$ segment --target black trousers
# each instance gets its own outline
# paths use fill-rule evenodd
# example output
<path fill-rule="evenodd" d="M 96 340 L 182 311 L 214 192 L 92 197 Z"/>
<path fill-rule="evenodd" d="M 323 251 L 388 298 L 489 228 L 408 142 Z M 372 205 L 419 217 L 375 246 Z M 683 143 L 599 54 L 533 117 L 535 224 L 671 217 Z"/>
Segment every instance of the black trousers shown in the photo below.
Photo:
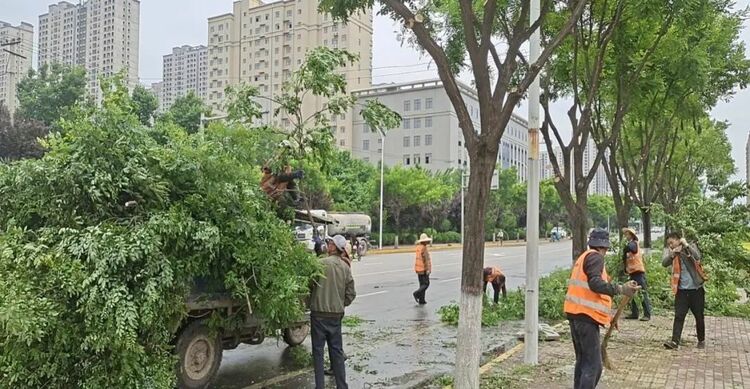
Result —
<path fill-rule="evenodd" d="M 574 345 L 576 359 L 574 379 L 574 389 L 594 389 L 597 385 L 600 379 L 602 372 L 601 348 L 599 336 L 599 325 L 590 321 L 575 319 L 569 319 L 570 324 L 572 341 Z"/>
<path fill-rule="evenodd" d="M 325 389 L 324 358 L 324 348 L 326 344 L 328 345 L 329 355 L 337 389 L 349 389 L 346 382 L 345 365 L 345 355 L 343 350 L 342 327 L 342 320 L 339 318 L 323 318 L 312 316 L 311 321 L 312 352 L 314 365 L 316 389 Z"/>
<path fill-rule="evenodd" d="M 425 298 L 426 294 L 426 290 L 427 290 L 430 284 L 429 275 L 425 274 L 418 274 L 419 288 L 412 294 L 418 299 L 420 303 L 426 303 Z"/>
<path fill-rule="evenodd" d="M 647 282 L 646 278 L 645 273 L 636 273 L 629 276 L 630 280 L 634 280 L 638 285 L 642 287 L 639 293 L 642 299 L 642 304 L 644 312 L 644 317 L 651 317 L 652 309 L 650 300 L 647 289 Z M 634 297 L 631 301 L 631 315 L 634 317 L 638 317 L 639 315 L 638 305 Z"/>
<path fill-rule="evenodd" d="M 691 311 L 696 321 L 696 328 L 698 341 L 705 341 L 705 320 L 704 316 L 705 302 L 705 290 L 702 288 L 688 290 L 678 289 L 675 300 L 675 315 L 673 329 L 672 340 L 676 343 L 680 343 L 682 333 L 686 316 L 689 310 Z"/>

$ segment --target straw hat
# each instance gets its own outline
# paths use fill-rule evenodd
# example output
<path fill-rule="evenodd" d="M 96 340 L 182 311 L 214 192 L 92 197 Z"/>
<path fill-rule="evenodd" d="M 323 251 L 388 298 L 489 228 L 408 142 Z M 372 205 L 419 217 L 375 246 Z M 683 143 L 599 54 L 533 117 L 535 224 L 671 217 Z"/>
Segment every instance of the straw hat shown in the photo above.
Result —
<path fill-rule="evenodd" d="M 416 242 L 419 243 L 428 243 L 432 242 L 432 238 L 430 238 L 427 234 L 423 233 L 420 235 L 420 239 Z"/>
<path fill-rule="evenodd" d="M 637 235 L 635 230 L 631 228 L 623 228 L 622 231 L 623 234 L 628 234 L 628 233 L 637 238 Z"/>

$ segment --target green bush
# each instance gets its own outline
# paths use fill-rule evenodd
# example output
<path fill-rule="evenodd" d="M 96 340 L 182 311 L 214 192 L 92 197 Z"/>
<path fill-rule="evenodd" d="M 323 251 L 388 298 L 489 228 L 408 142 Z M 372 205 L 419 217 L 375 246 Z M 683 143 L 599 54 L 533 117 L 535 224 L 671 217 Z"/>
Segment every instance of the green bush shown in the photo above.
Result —
<path fill-rule="evenodd" d="M 302 315 L 300 298 L 319 271 L 317 261 L 294 240 L 288 225 L 277 217 L 274 208 L 258 187 L 258 167 L 246 164 L 250 157 L 232 146 L 241 138 L 252 136 L 248 131 L 219 128 L 191 136 L 169 123 L 147 131 L 129 111 L 126 90 L 120 88 L 106 98 L 101 109 L 91 116 L 85 115 L 61 123 L 65 136 L 54 136 L 47 141 L 49 152 L 41 159 L 0 165 L 0 365 L 1 386 L 19 388 L 174 388 L 173 330 L 186 316 L 184 301 L 197 277 L 205 278 L 243 300 L 249 299 L 255 313 L 263 317 L 271 328 L 282 328 Z"/>
<path fill-rule="evenodd" d="M 446 244 L 451 243 L 461 243 L 461 237 L 460 233 L 453 231 L 448 231 L 446 232 L 437 233 L 434 238 L 434 243 Z"/>

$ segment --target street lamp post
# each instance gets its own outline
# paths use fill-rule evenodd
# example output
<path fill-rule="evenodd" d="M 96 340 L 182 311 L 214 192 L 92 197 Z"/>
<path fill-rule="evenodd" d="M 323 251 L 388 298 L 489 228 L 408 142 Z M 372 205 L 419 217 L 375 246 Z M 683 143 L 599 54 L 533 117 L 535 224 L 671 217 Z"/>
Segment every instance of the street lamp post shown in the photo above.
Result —
<path fill-rule="evenodd" d="M 384 159 L 385 137 L 385 132 L 381 129 L 379 130 L 381 137 L 381 149 L 380 172 L 380 198 L 379 221 L 379 249 L 382 250 L 383 230 L 383 208 L 384 186 Z"/>

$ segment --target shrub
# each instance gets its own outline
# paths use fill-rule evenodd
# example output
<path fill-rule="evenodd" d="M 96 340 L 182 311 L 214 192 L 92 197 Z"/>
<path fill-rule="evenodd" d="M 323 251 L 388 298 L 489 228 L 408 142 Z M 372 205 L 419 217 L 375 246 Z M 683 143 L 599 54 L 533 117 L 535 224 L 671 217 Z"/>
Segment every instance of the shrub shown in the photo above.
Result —
<path fill-rule="evenodd" d="M 437 243 L 445 244 L 450 243 L 460 243 L 461 239 L 460 233 L 453 231 L 449 231 L 447 232 L 438 233 L 435 235 L 434 242 Z"/>

